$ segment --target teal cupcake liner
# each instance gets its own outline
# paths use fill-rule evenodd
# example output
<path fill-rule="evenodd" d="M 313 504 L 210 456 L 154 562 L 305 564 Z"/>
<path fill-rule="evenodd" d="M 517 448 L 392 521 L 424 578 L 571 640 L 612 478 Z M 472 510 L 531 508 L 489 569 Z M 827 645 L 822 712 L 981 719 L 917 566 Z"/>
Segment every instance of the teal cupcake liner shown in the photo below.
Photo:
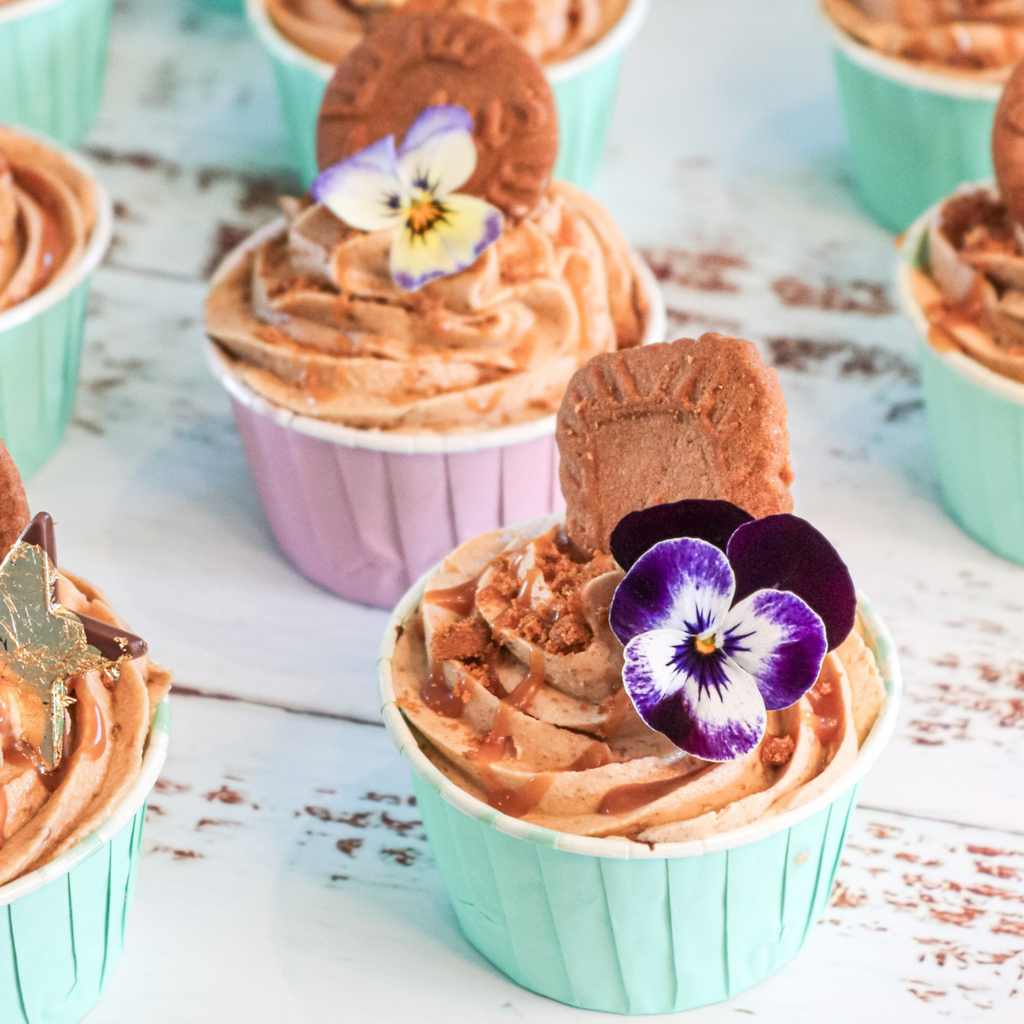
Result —
<path fill-rule="evenodd" d="M 165 702 L 156 708 L 139 779 L 110 818 L 79 844 L 45 866 L 0 888 L 0 1020 L 7 1024 L 77 1024 L 97 1002 L 118 962 L 124 943 L 126 919 L 133 897 L 148 795 L 157 780 L 166 757 L 170 722 L 169 705 Z"/>
<path fill-rule="evenodd" d="M 838 92 L 847 130 L 851 167 L 860 202 L 873 219 L 895 233 L 902 232 L 924 211 L 963 182 L 993 175 L 990 148 L 993 119 L 1002 85 L 918 69 L 904 61 L 883 55 L 852 39 L 825 16 L 831 39 Z"/>
<path fill-rule="evenodd" d="M 418 805 L 434 855 L 466 939 L 497 967 L 522 987 L 576 1007 L 626 1014 L 672 1013 L 728 999 L 770 975 L 796 954 L 827 904 L 860 781 L 893 732 L 902 686 L 894 644 L 869 601 L 860 594 L 858 609 L 887 690 L 879 717 L 851 769 L 833 787 L 803 807 L 705 840 L 654 845 L 578 836 L 542 828 L 498 812 L 453 784 L 425 756 L 395 702 L 391 665 L 398 630 L 418 606 L 428 574 L 402 600 L 388 624 L 379 661 L 381 709 L 390 737 L 411 768 Z"/>
<path fill-rule="evenodd" d="M 0 120 L 38 131 L 66 145 L 74 145 L 88 132 L 95 120 L 102 101 L 112 0 L 18 0 L 0 7 Z"/>
<path fill-rule="evenodd" d="M 928 227 L 938 210 L 937 205 L 909 229 L 898 268 L 898 288 L 902 305 L 916 327 L 920 343 L 922 379 L 932 455 L 944 503 L 958 526 L 985 546 L 1005 558 L 1024 565 L 1024 385 L 994 372 L 961 351 L 938 351 L 929 341 L 930 321 L 915 299 L 910 282 L 911 270 L 928 268 Z"/>
<path fill-rule="evenodd" d="M 554 176 L 587 190 L 592 184 L 601 162 L 625 48 L 636 35 L 647 17 L 650 0 L 632 0 L 617 25 L 592 47 L 571 59 L 544 68 L 556 98 L 560 130 L 560 148 Z M 334 68 L 300 49 L 279 32 L 267 12 L 264 0 L 246 0 L 246 14 L 273 65 L 295 170 L 304 188 L 318 175 L 315 151 L 316 124 L 325 88 Z"/>
<path fill-rule="evenodd" d="M 26 301 L 0 313 L 0 435 L 23 476 L 28 477 L 42 466 L 58 448 L 73 413 L 91 277 L 109 247 L 113 228 L 112 208 L 108 195 L 93 178 L 97 191 L 97 217 L 90 242 L 79 263 Z M 88 174 L 88 167 L 75 154 L 61 150 L 66 159 Z"/>

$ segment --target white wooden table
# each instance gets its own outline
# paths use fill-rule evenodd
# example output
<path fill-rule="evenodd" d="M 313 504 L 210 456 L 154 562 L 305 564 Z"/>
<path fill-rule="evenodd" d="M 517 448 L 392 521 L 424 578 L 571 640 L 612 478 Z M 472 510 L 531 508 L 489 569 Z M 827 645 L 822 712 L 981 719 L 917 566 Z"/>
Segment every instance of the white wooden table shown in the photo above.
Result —
<path fill-rule="evenodd" d="M 240 17 L 205 13 L 200 0 L 117 0 L 105 108 L 85 147 L 117 202 L 117 242 L 96 280 L 76 418 L 61 452 L 28 485 L 33 504 L 58 516 L 61 562 L 98 581 L 178 678 L 171 756 L 151 810 L 127 952 L 91 1024 L 299 1024 L 341 1021 L 604 1021 L 521 990 L 488 965 L 461 937 L 419 825 L 406 770 L 377 722 L 373 660 L 385 614 L 340 602 L 294 574 L 274 545 L 250 480 L 225 396 L 206 372 L 200 353 L 205 277 L 223 246 L 271 218 L 276 192 L 290 188 L 285 139 L 269 67 Z M 851 194 L 827 47 L 809 0 L 655 0 L 652 18 L 628 57 L 606 163 L 595 190 L 631 240 L 662 266 L 673 323 L 681 335 L 719 328 L 753 338 L 776 365 L 789 400 L 798 510 L 835 540 L 898 639 L 906 681 L 905 708 L 893 743 L 865 784 L 832 904 L 801 955 L 775 977 L 730 1002 L 690 1014 L 694 1024 L 735 1020 L 737 1013 L 777 1022 L 1020 1021 L 1024 1010 L 1024 570 L 992 556 L 958 531 L 939 506 L 928 454 L 912 331 L 892 305 L 893 239 L 862 217 Z"/>

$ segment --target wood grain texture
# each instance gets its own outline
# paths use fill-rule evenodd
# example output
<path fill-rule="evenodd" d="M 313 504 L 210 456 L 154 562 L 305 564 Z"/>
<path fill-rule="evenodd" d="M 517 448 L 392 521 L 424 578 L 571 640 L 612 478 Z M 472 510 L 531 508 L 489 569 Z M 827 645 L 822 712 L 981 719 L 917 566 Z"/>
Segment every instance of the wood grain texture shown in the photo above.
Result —
<path fill-rule="evenodd" d="M 226 248 L 274 215 L 276 193 L 289 185 L 286 142 L 268 63 L 240 18 L 209 13 L 199 0 L 122 0 L 116 10 L 106 105 L 85 147 L 118 205 L 117 243 L 95 285 L 75 421 L 59 454 L 27 484 L 31 503 L 59 520 L 62 563 L 98 581 L 183 686 L 227 699 L 177 698 L 171 759 L 152 814 L 125 959 L 91 1024 L 199 1024 L 294 1024 L 339 1020 L 602 1021 L 524 993 L 488 966 L 461 939 L 409 804 L 409 776 L 381 729 L 338 719 L 377 720 L 373 665 L 385 615 L 340 602 L 294 574 L 274 545 L 251 484 L 226 399 L 199 355 L 204 277 Z M 804 0 L 731 0 L 726 18 L 719 0 L 655 0 L 651 20 L 626 58 L 619 107 L 596 192 L 662 279 L 676 336 L 716 330 L 751 338 L 777 371 L 789 404 L 796 510 L 832 538 L 892 629 L 903 658 L 907 697 L 894 740 L 864 784 L 833 906 L 798 959 L 752 992 L 685 1018 L 696 1024 L 754 1017 L 789 1024 L 838 1022 L 1015 1021 L 1020 1017 L 1024 808 L 1018 789 L 1024 766 L 1024 570 L 989 554 L 958 530 L 941 508 L 929 459 L 913 331 L 894 308 L 892 238 L 865 220 L 851 195 L 826 40 Z M 293 715 L 257 704 L 278 704 L 307 712 Z"/>

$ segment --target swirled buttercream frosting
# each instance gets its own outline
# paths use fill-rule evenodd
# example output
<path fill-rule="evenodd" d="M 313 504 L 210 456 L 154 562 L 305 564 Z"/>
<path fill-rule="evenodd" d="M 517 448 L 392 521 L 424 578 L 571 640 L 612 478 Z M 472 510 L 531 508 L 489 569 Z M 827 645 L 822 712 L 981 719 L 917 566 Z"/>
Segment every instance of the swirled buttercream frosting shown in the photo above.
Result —
<path fill-rule="evenodd" d="M 823 0 L 825 9 L 835 24 L 855 39 L 881 53 L 937 70 L 996 80 L 1005 79 L 1014 64 L 1024 57 L 1024 2 L 1020 0 Z"/>
<path fill-rule="evenodd" d="M 93 670 L 67 680 L 67 693 L 73 699 L 66 710 L 65 755 L 56 772 L 42 771 L 36 753 L 44 727 L 42 707 L 28 699 L 11 670 L 0 663 L 0 885 L 52 860 L 80 841 L 108 818 L 138 777 L 153 710 L 169 689 L 170 674 L 143 656 L 103 671 Z M 122 621 L 99 590 L 75 575 L 61 571 L 58 584 L 60 602 L 70 611 L 124 628 Z"/>
<path fill-rule="evenodd" d="M 288 223 L 273 237 L 228 258 L 216 276 L 206 306 L 208 334 L 218 345 L 230 373 L 275 405 L 301 414 L 360 428 L 422 432 L 472 431 L 532 420 L 555 412 L 571 375 L 595 354 L 638 345 L 649 313 L 633 256 L 607 211 L 573 186 L 556 181 L 528 217 L 510 227 L 468 268 L 409 292 L 395 285 L 389 269 L 390 231 L 363 232 L 347 226 L 323 206 L 300 200 L 282 200 Z"/>
<path fill-rule="evenodd" d="M 609 626 L 609 605 L 624 574 L 609 554 L 582 555 L 568 542 L 561 524 L 546 522 L 482 535 L 456 549 L 426 586 L 420 605 L 401 630 L 392 664 L 396 698 L 426 755 L 454 784 L 502 811 L 554 830 L 590 836 L 627 838 L 649 843 L 699 839 L 773 816 L 814 799 L 850 768 L 879 711 L 885 688 L 858 625 L 826 659 L 814 687 L 788 709 L 768 712 L 766 735 L 750 753 L 731 761 L 709 762 L 686 754 L 643 722 L 622 685 L 623 648 Z"/>
<path fill-rule="evenodd" d="M 514 36 L 531 55 L 547 64 L 568 59 L 599 41 L 622 17 L 627 0 L 265 0 L 269 15 L 282 34 L 298 47 L 315 57 L 331 64 L 337 64 L 384 18 L 396 10 L 405 13 L 459 11 L 500 26 Z"/>
<path fill-rule="evenodd" d="M 96 190 L 91 180 L 55 150 L 0 126 L 0 312 L 20 303 L 41 290 L 75 265 L 83 255 L 91 237 L 96 217 Z"/>

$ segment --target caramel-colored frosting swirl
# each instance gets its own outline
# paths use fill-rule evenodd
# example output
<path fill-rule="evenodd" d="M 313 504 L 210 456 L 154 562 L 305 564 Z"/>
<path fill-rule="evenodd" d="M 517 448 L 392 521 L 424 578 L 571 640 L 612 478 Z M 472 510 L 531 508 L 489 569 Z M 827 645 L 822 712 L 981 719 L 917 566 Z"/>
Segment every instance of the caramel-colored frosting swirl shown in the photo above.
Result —
<path fill-rule="evenodd" d="M 928 229 L 930 266 L 911 270 L 911 288 L 930 325 L 929 341 L 939 350 L 960 350 L 997 373 L 1024 383 L 1024 230 L 998 196 L 988 189 L 969 188 L 952 196 L 941 207 Z"/>
<path fill-rule="evenodd" d="M 68 692 L 75 699 L 68 709 L 67 747 L 61 766 L 50 775 L 41 770 L 33 753 L 43 735 L 43 705 L 27 694 L 9 670 L 0 665 L 0 885 L 41 866 L 73 846 L 107 819 L 138 777 L 153 710 L 169 690 L 170 674 L 143 656 L 102 674 L 98 669 L 68 680 Z M 100 592 L 85 581 L 62 571 L 58 581 L 60 602 L 74 612 L 127 628 Z"/>
<path fill-rule="evenodd" d="M 884 54 L 936 69 L 1000 81 L 1005 79 L 1014 65 L 1024 57 L 1024 0 L 823 0 L 825 9 L 837 25 L 864 44 Z"/>
<path fill-rule="evenodd" d="M 54 150 L 0 126 L 0 312 L 24 301 L 74 265 L 82 256 L 92 235 L 96 214 L 96 190 L 90 179 Z"/>
<path fill-rule="evenodd" d="M 458 786 L 502 811 L 554 830 L 591 836 L 622 837 L 650 843 L 691 840 L 732 829 L 806 803 L 829 787 L 853 762 L 878 713 L 885 690 L 873 659 L 857 629 L 826 661 L 814 689 L 788 710 L 769 712 L 766 737 L 754 751 L 739 760 L 718 764 L 688 756 L 640 719 L 622 686 L 623 648 L 608 626 L 608 608 L 623 573 L 608 554 L 581 561 L 570 551 L 561 526 L 542 525 L 485 534 L 458 547 L 428 584 L 420 606 L 398 639 L 392 664 L 396 699 L 429 759 Z"/>
<path fill-rule="evenodd" d="M 498 25 L 515 36 L 529 53 L 546 64 L 563 61 L 596 43 L 619 21 L 626 7 L 628 0 L 265 0 L 268 13 L 282 34 L 297 46 L 317 58 L 333 65 L 341 61 L 382 18 L 397 10 L 407 13 L 456 10 Z"/>
<path fill-rule="evenodd" d="M 286 200 L 287 228 L 240 259 L 229 259 L 216 277 L 206 307 L 208 333 L 219 344 L 231 372 L 258 393 L 284 409 L 354 427 L 417 432 L 453 432 L 486 429 L 539 418 L 555 412 L 572 373 L 595 354 L 640 343 L 647 318 L 647 300 L 638 280 L 634 258 L 608 213 L 570 184 L 556 182 L 528 218 L 512 226 L 465 271 L 431 282 L 416 293 L 403 291 L 391 280 L 388 260 L 391 232 L 366 233 L 349 228 L 322 206 Z"/>

